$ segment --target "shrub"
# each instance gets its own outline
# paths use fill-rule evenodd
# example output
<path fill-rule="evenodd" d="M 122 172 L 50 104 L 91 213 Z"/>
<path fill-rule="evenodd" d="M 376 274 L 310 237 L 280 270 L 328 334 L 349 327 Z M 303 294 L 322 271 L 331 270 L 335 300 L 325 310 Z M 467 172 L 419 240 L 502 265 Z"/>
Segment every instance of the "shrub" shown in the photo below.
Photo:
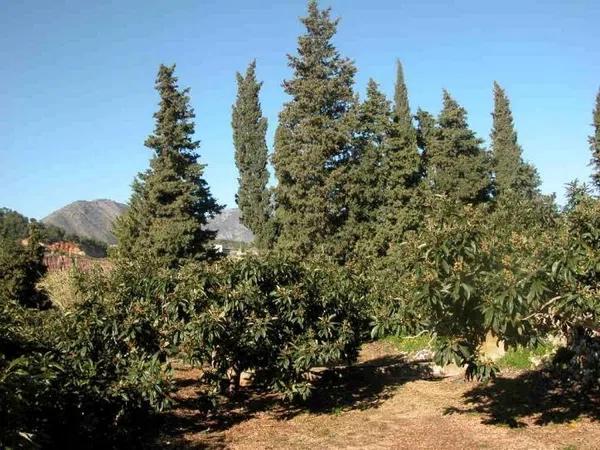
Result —
<path fill-rule="evenodd" d="M 39 245 L 37 229 L 32 225 L 27 245 L 13 239 L 0 239 L 0 298 L 16 300 L 27 306 L 44 306 L 45 298 L 36 290 L 35 286 L 46 270 L 43 264 L 43 248 Z"/>
<path fill-rule="evenodd" d="M 435 362 L 441 365 L 453 362 L 460 366 L 467 365 L 467 377 L 486 378 L 494 375 L 497 369 L 490 361 L 481 359 L 481 346 L 490 332 L 511 347 L 522 345 L 533 346 L 553 327 L 535 321 L 535 314 L 551 295 L 556 285 L 544 263 L 552 260 L 556 252 L 552 245 L 557 237 L 550 214 L 545 218 L 541 211 L 548 208 L 547 203 L 515 198 L 511 205 L 484 205 L 477 207 L 462 205 L 440 197 L 433 203 L 419 233 L 413 236 L 413 240 L 403 244 L 404 253 L 388 261 L 389 267 L 400 267 L 398 279 L 409 281 L 400 286 L 392 280 L 387 284 L 393 288 L 386 293 L 387 300 L 380 301 L 392 314 L 380 314 L 374 321 L 373 333 L 380 335 L 391 332 L 399 335 L 427 330 L 435 335 Z M 388 267 L 384 280 L 391 280 Z M 515 220 L 515 209 L 520 212 L 519 220 Z"/>
<path fill-rule="evenodd" d="M 363 304 L 364 290 L 357 278 L 342 268 L 327 264 L 317 265 L 274 256 L 252 256 L 237 260 L 224 260 L 211 267 L 192 265 L 182 271 L 177 295 L 192 308 L 183 347 L 193 359 L 208 364 L 205 377 L 213 384 L 214 392 L 237 391 L 242 371 L 254 371 L 256 381 L 271 389 L 283 392 L 287 398 L 308 398 L 312 387 L 307 377 L 310 368 L 352 361 L 356 359 L 365 323 Z"/>
<path fill-rule="evenodd" d="M 577 390 L 585 392 L 597 391 L 600 384 L 600 304 L 598 300 L 600 292 L 600 200 L 591 196 L 585 192 L 575 190 L 570 196 L 558 248 L 558 255 L 551 261 L 547 263 L 547 270 L 551 273 L 555 286 L 552 298 L 537 311 L 533 318 L 539 323 L 548 324 L 564 333 L 567 339 L 567 347 L 556 355 L 555 362 L 560 374 Z"/>
<path fill-rule="evenodd" d="M 14 302 L 4 301 L 1 324 L 0 371 L 0 411 L 8 426 L 0 432 L 1 446 L 18 445 L 28 440 L 38 445 L 58 447 L 94 446 L 104 448 L 122 444 L 130 439 L 139 440 L 139 433 L 153 413 L 167 407 L 170 387 L 161 333 L 162 315 L 163 278 L 151 277 L 141 267 L 120 267 L 109 274 L 100 271 L 77 275 L 75 279 L 82 298 L 64 311 L 53 309 L 45 311 L 26 309 Z"/>

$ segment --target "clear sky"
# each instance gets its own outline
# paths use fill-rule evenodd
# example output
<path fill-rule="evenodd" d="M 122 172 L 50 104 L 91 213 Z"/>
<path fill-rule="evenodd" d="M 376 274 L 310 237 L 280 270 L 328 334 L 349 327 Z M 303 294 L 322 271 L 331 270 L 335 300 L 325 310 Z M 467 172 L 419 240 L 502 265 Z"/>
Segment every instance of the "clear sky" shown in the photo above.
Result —
<path fill-rule="evenodd" d="M 150 152 L 142 143 L 153 127 L 152 115 L 159 101 L 152 85 L 159 63 L 176 64 L 181 87 L 191 86 L 202 162 L 207 163 L 206 177 L 217 200 L 232 207 L 237 186 L 230 126 L 231 105 L 235 97 L 235 73 L 256 57 L 258 77 L 263 80 L 262 105 L 269 122 L 269 146 L 284 97 L 280 82 L 291 75 L 285 54 L 296 52 L 296 38 L 303 30 L 297 18 L 305 14 L 306 0 L 96 0 L 2 0 L 0 14 L 0 204 L 39 219 L 73 200 L 107 198 L 127 202 L 133 175 L 147 167 Z M 588 138 L 595 95 L 600 83 L 600 0 L 321 0 L 321 6 L 330 6 L 341 21 L 336 43 L 342 54 L 355 60 L 358 70 L 355 87 L 362 96 L 368 77 L 374 77 L 388 94 L 392 95 L 396 58 L 403 60 L 412 109 L 420 107 L 437 114 L 441 103 L 441 90 L 446 87 L 467 110 L 472 128 L 487 141 L 491 125 L 492 83 L 495 79 L 508 91 L 525 158 L 535 164 L 542 175 L 544 192 L 556 192 L 561 200 L 566 182 L 575 178 L 587 179 L 590 172 Z"/>

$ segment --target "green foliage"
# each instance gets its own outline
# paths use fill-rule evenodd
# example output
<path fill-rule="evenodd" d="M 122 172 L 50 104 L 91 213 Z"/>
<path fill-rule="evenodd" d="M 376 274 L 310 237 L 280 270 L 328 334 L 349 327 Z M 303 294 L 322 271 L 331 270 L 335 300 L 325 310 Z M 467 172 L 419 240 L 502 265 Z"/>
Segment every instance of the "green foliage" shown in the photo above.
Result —
<path fill-rule="evenodd" d="M 494 81 L 494 98 L 493 127 L 491 134 L 491 146 L 495 177 L 496 194 L 501 195 L 509 190 L 530 198 L 538 193 L 540 182 L 539 176 L 536 169 L 522 160 L 522 150 L 517 141 L 517 134 L 515 130 L 509 102 L 504 90 Z"/>
<path fill-rule="evenodd" d="M 131 259 L 145 258 L 165 267 L 175 267 L 190 259 L 201 260 L 211 255 L 208 245 L 215 233 L 206 229 L 207 219 L 222 209 L 213 198 L 203 177 L 204 166 L 198 162 L 199 156 L 197 152 L 199 142 L 193 140 L 195 114 L 189 103 L 189 89 L 179 90 L 174 72 L 175 67 L 160 65 L 155 86 L 161 97 L 159 109 L 154 115 L 156 122 L 154 133 L 147 138 L 145 145 L 153 151 L 149 169 L 138 176 L 133 185 L 133 191 L 128 212 L 117 220 L 115 230 L 118 240 L 118 255 Z"/>
<path fill-rule="evenodd" d="M 347 220 L 336 238 L 348 248 L 342 252 L 346 254 L 348 260 L 361 260 L 368 257 L 376 257 L 382 251 L 383 243 L 377 241 L 377 225 L 384 202 L 385 179 L 386 175 L 383 166 L 383 162 L 385 155 L 385 144 L 391 123 L 391 113 L 390 104 L 375 81 L 369 80 L 366 99 L 359 105 L 356 117 L 356 134 L 353 145 L 352 157 L 349 163 L 345 187 L 348 207 Z"/>
<path fill-rule="evenodd" d="M 422 125 L 421 140 L 427 180 L 435 193 L 446 195 L 461 202 L 476 204 L 489 200 L 491 192 L 491 167 L 488 155 L 481 146 L 482 142 L 468 126 L 465 109 L 459 106 L 446 90 L 443 99 L 443 108 L 434 127 L 429 117 L 421 113 Z"/>
<path fill-rule="evenodd" d="M 29 232 L 29 219 L 15 211 L 13 211 L 7 208 L 0 208 L 0 240 L 4 241 L 7 240 L 14 241 L 26 238 Z"/>
<path fill-rule="evenodd" d="M 355 101 L 353 90 L 355 68 L 352 61 L 341 56 L 331 42 L 336 30 L 338 21 L 330 19 L 330 10 L 319 10 L 316 1 L 311 0 L 308 5 L 308 14 L 302 20 L 307 32 L 298 38 L 298 56 L 289 56 L 289 64 L 294 72 L 293 78 L 283 82 L 285 92 L 292 98 L 284 106 L 279 116 L 279 125 L 276 132 L 273 162 L 278 183 L 275 190 L 276 202 L 276 219 L 279 235 L 277 248 L 302 256 L 308 255 L 316 250 L 326 254 L 338 254 L 342 252 L 337 246 L 338 241 L 331 239 L 340 229 L 346 218 L 345 180 L 353 132 L 351 111 Z"/>
<path fill-rule="evenodd" d="M 419 186 L 422 176 L 422 169 L 421 160 L 417 146 L 417 134 L 412 122 L 406 84 L 401 63 L 398 60 L 394 100 L 394 107 L 391 123 L 386 138 L 382 170 L 385 175 L 385 182 L 382 190 L 383 200 L 383 207 L 380 213 L 380 222 L 378 233 L 381 239 L 386 242 L 389 249 L 389 242 L 402 242 L 405 232 L 417 229 L 422 219 L 421 209 L 419 205 Z"/>
<path fill-rule="evenodd" d="M 16 241 L 28 238 L 30 227 L 35 225 L 38 235 L 39 240 L 44 243 L 52 243 L 60 241 L 69 241 L 77 243 L 81 245 L 83 251 L 88 255 L 95 257 L 105 257 L 107 254 L 107 244 L 94 239 L 67 234 L 64 230 L 56 226 L 39 222 L 34 219 L 30 219 L 15 211 L 10 210 L 6 208 L 0 208 L 0 241 Z"/>
<path fill-rule="evenodd" d="M 323 263 L 316 265 L 274 256 L 250 257 L 239 260 L 224 260 L 210 267 L 192 265 L 182 270 L 177 295 L 189 303 L 189 318 L 182 347 L 195 360 L 209 364 L 206 376 L 218 392 L 237 390 L 240 375 L 244 370 L 254 373 L 255 381 L 271 389 L 283 392 L 287 398 L 308 397 L 312 387 L 307 375 L 311 368 L 355 360 L 361 340 L 361 331 L 366 323 L 363 314 L 363 288 L 359 280 L 342 268 Z"/>
<path fill-rule="evenodd" d="M 417 229 L 422 219 L 420 184 L 422 172 L 421 160 L 417 146 L 417 135 L 412 123 L 406 86 L 400 61 L 398 62 L 396 83 L 393 109 L 375 81 L 369 79 L 366 98 L 355 110 L 354 119 L 355 138 L 352 145 L 344 189 L 347 197 L 346 220 L 337 238 L 345 244 L 347 249 L 341 251 L 346 263 L 368 265 L 388 252 L 393 245 L 402 241 L 406 232 Z"/>
<path fill-rule="evenodd" d="M 39 242 L 39 229 L 36 223 L 29 225 L 30 232 L 26 246 L 18 241 L 9 238 L 0 240 L 0 298 L 17 301 L 24 305 L 38 307 L 45 304 L 45 298 L 35 288 L 36 284 L 47 270 L 43 264 L 43 249 Z"/>
<path fill-rule="evenodd" d="M 141 267 L 119 267 L 109 275 L 100 273 L 78 274 L 76 281 L 83 299 L 73 304 L 63 312 L 56 310 L 39 311 L 27 309 L 8 299 L 1 299 L 0 337 L 0 417 L 4 426 L 0 432 L 0 446 L 72 448 L 93 443 L 98 448 L 114 447 L 137 440 L 152 411 L 159 411 L 167 406 L 170 386 L 165 374 L 168 369 L 162 362 L 168 349 L 167 340 L 160 331 L 165 330 L 160 299 L 164 297 L 168 279 L 157 279 Z"/>
<path fill-rule="evenodd" d="M 552 327 L 535 323 L 529 315 L 546 302 L 553 282 L 548 272 L 538 262 L 551 260 L 554 254 L 552 244 L 555 240 L 552 217 L 553 209 L 543 199 L 529 200 L 519 197 L 513 198 L 509 204 L 471 206 L 438 196 L 430 199 L 427 216 L 420 231 L 387 259 L 387 268 L 382 272 L 381 279 L 391 280 L 385 288 L 379 288 L 380 296 L 374 303 L 373 335 L 416 333 L 427 329 L 436 336 L 436 361 L 442 365 L 452 362 L 468 366 L 468 375 L 478 377 L 492 376 L 495 372 L 493 365 L 481 359 L 480 349 L 489 331 L 506 341 L 509 346 L 534 345 L 539 337 Z M 515 211 L 519 211 L 520 217 L 515 221 Z"/>
<path fill-rule="evenodd" d="M 585 335 L 585 330 L 600 330 L 600 305 L 597 299 L 600 291 L 599 277 L 600 273 L 600 200 L 594 197 L 582 195 L 577 201 L 569 199 L 572 208 L 567 212 L 557 248 L 557 254 L 548 270 L 551 274 L 555 285 L 555 295 L 538 314 L 538 320 L 552 323 L 556 327 L 560 327 L 569 334 Z"/>
<path fill-rule="evenodd" d="M 35 287 L 44 271 L 40 241 L 73 239 L 57 228 L 38 224 L 13 211 L 0 208 L 0 423 L 0 446 L 76 448 L 91 443 L 102 448 L 132 444 L 153 414 L 169 406 L 169 357 L 185 357 L 200 365 L 214 395 L 237 392 L 242 372 L 251 373 L 256 384 L 291 398 L 307 398 L 311 392 L 310 369 L 355 361 L 370 319 L 371 337 L 383 337 L 408 353 L 432 345 L 437 363 L 466 365 L 468 378 L 484 379 L 495 376 L 498 366 L 482 357 L 482 344 L 490 333 L 512 349 L 497 365 L 525 367 L 529 357 L 547 351 L 543 340 L 549 333 L 566 335 L 567 345 L 554 359 L 555 367 L 580 390 L 598 390 L 600 314 L 600 200 L 577 181 L 569 186 L 567 206 L 559 214 L 552 198 L 539 195 L 536 169 L 523 161 L 507 96 L 495 83 L 491 158 L 468 125 L 466 111 L 446 91 L 438 118 L 419 109 L 414 129 L 401 64 L 398 68 L 393 108 L 374 81 L 368 83 L 366 100 L 360 104 L 353 92 L 355 66 L 331 44 L 339 22 L 310 0 L 297 55 L 288 57 L 294 76 L 283 85 L 290 98 L 279 115 L 273 162 L 278 179 L 273 219 L 268 189 L 266 120 L 262 115 L 254 62 L 238 80 L 238 96 L 231 116 L 241 185 L 237 197 L 244 223 L 256 234 L 260 249 L 267 250 L 276 233 L 279 253 L 212 261 L 210 247 L 215 233 L 206 229 L 207 218 L 221 211 L 203 178 L 188 89 L 179 89 L 173 67 L 160 66 L 156 86 L 161 98 L 154 131 L 144 143 L 153 152 L 149 169 L 134 180 L 129 210 L 115 225 L 119 243 L 113 271 L 72 272 L 53 283 L 68 285 L 60 308 L 47 308 Z M 595 134 L 590 137 L 595 186 L 600 188 L 600 92 L 594 113 Z M 84 247 L 98 244 L 76 238 Z"/>
<path fill-rule="evenodd" d="M 435 331 L 438 342 L 436 360 L 441 366 L 454 361 L 457 365 L 472 364 L 477 360 L 477 350 L 482 343 L 485 336 L 484 312 L 481 307 L 485 300 L 486 292 L 478 286 L 485 284 L 486 271 L 496 269 L 490 254 L 481 247 L 481 230 L 477 223 L 481 218 L 478 211 L 454 206 L 451 201 L 429 218 L 426 228 L 429 233 L 423 245 L 423 252 L 420 263 L 416 269 L 421 288 L 417 294 L 418 301 L 427 309 L 428 326 Z M 469 222 L 461 217 L 470 217 Z"/>
<path fill-rule="evenodd" d="M 273 227 L 271 221 L 271 215 L 270 192 L 267 186 L 269 175 L 267 168 L 268 158 L 268 151 L 266 142 L 267 120 L 262 114 L 259 98 L 259 92 L 262 84 L 256 80 L 256 63 L 254 60 L 249 66 L 244 76 L 237 74 L 238 91 L 232 114 L 233 141 L 235 149 L 235 160 L 239 175 L 238 181 L 239 185 L 236 197 L 236 202 L 240 209 L 240 221 L 252 231 L 255 237 L 255 243 L 258 248 L 267 248 L 273 245 Z"/>
<path fill-rule="evenodd" d="M 596 97 L 595 108 L 593 112 L 593 121 L 592 125 L 594 128 L 594 133 L 589 138 L 590 149 L 592 156 L 591 163 L 594 169 L 592 175 L 592 179 L 596 187 L 600 190 L 600 88 Z"/>

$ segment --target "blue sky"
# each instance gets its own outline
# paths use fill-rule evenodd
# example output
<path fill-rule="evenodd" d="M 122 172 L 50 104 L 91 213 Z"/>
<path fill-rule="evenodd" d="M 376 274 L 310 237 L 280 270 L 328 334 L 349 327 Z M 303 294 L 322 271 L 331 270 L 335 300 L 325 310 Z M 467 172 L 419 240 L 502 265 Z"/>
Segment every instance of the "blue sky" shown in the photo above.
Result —
<path fill-rule="evenodd" d="M 230 126 L 231 105 L 235 97 L 235 72 L 244 70 L 248 62 L 256 57 L 258 77 L 263 80 L 262 105 L 269 122 L 269 146 L 284 97 L 280 82 L 291 75 L 285 54 L 296 52 L 296 38 L 303 30 L 297 18 L 305 14 L 305 0 L 225 0 L 45 1 L 3 1 L 0 24 L 0 204 L 38 219 L 73 200 L 107 198 L 127 202 L 133 175 L 147 167 L 150 152 L 142 143 L 153 127 L 152 115 L 159 100 L 152 86 L 159 63 L 176 63 L 181 87 L 191 86 L 192 103 L 196 110 L 197 137 L 203 142 L 200 151 L 212 192 L 219 201 L 233 207 L 237 185 Z M 575 178 L 586 179 L 590 174 L 588 141 L 594 98 L 600 84 L 600 2 L 596 0 L 508 0 L 500 1 L 464 0 L 332 0 L 320 2 L 342 18 L 335 43 L 343 54 L 355 60 L 358 70 L 355 86 L 362 96 L 368 77 L 373 77 L 390 96 L 393 91 L 396 57 L 403 61 L 413 111 L 418 107 L 437 113 L 441 103 L 441 90 L 446 87 L 468 111 L 471 127 L 487 141 L 491 123 L 492 81 L 498 80 L 510 97 L 517 128 L 526 159 L 534 163 L 541 173 L 544 192 L 556 192 L 561 200 L 565 183 Z"/>

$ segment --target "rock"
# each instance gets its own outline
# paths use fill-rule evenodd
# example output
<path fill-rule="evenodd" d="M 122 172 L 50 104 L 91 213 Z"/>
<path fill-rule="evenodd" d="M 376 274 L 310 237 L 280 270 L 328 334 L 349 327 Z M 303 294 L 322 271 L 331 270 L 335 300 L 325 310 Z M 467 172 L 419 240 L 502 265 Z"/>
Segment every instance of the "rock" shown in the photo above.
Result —
<path fill-rule="evenodd" d="M 496 361 L 505 355 L 506 352 L 504 342 L 499 340 L 491 331 L 487 333 L 486 338 L 480 350 L 481 356 L 492 361 Z"/>
<path fill-rule="evenodd" d="M 427 349 L 423 349 L 414 354 L 413 360 L 417 362 L 424 361 L 429 361 L 433 359 L 434 353 L 432 350 Z"/>
<path fill-rule="evenodd" d="M 254 376 L 254 372 L 252 371 L 243 371 L 240 376 L 240 386 L 243 387 L 247 387 L 252 385 L 253 384 Z"/>
<path fill-rule="evenodd" d="M 464 376 L 466 368 L 466 366 L 460 367 L 453 363 L 444 366 L 434 365 L 432 367 L 432 375 L 435 377 L 449 377 Z"/>

